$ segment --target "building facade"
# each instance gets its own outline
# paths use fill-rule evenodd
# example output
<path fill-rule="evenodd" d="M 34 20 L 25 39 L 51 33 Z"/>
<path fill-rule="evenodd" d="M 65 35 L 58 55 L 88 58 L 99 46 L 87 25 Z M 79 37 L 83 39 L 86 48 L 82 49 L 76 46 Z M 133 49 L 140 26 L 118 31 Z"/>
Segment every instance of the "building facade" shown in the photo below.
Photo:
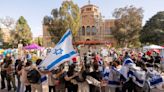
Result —
<path fill-rule="evenodd" d="M 98 28 L 102 28 L 99 26 L 101 26 L 100 21 L 100 13 L 98 7 L 94 5 L 88 4 L 90 5 L 86 5 L 81 8 L 81 29 L 79 31 L 79 36 L 80 40 L 87 40 L 87 39 L 92 40 L 96 40 L 98 39 L 94 37 L 97 35 L 100 35 L 101 33 L 100 29 Z"/>
<path fill-rule="evenodd" d="M 115 26 L 114 25 L 114 21 L 116 20 L 108 19 L 103 19 L 103 18 L 99 10 L 99 7 L 95 5 L 88 3 L 90 4 L 84 5 L 86 6 L 81 7 L 81 27 L 78 33 L 77 39 L 76 37 L 75 40 L 76 42 L 89 40 L 92 41 L 98 41 L 103 42 L 114 43 L 114 39 L 112 35 L 111 34 L 111 27 Z M 53 42 L 51 41 L 51 37 L 47 29 L 47 26 L 43 24 L 43 46 L 46 47 L 50 47 L 54 46 Z"/>
<path fill-rule="evenodd" d="M 113 19 L 102 19 L 104 18 L 101 14 L 99 10 L 99 7 L 95 5 L 90 4 L 83 6 L 81 9 L 81 28 L 78 35 L 79 39 L 77 40 L 81 41 L 85 41 L 87 40 L 94 41 L 98 41 L 103 42 L 114 43 L 114 39 L 112 35 L 111 34 L 111 29 L 114 25 L 115 20 Z"/>

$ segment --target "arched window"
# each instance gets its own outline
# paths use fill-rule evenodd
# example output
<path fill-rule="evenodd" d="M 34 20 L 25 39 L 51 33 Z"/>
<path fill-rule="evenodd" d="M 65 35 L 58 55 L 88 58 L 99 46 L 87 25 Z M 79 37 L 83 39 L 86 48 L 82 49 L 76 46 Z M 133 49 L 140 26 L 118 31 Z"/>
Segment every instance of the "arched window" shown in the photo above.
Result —
<path fill-rule="evenodd" d="M 85 28 L 86 27 L 82 26 L 82 35 L 85 35 Z"/>
<path fill-rule="evenodd" d="M 86 30 L 86 34 L 89 35 L 90 35 L 90 26 L 87 26 Z"/>
<path fill-rule="evenodd" d="M 96 35 L 97 30 L 95 26 L 92 26 L 92 35 Z"/>

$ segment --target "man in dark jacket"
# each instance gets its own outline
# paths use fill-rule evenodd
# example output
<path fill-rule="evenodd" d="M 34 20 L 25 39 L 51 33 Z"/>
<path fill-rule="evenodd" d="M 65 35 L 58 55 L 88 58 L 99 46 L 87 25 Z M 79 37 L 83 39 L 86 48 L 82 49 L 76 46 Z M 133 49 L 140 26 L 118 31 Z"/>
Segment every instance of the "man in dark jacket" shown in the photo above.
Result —
<path fill-rule="evenodd" d="M 102 72 L 98 71 L 98 67 L 99 67 L 97 63 L 94 63 L 93 66 L 93 72 L 89 73 L 91 74 L 89 75 L 99 81 L 103 80 L 102 79 L 101 73 Z M 93 85 L 90 85 L 90 92 L 100 92 L 100 88 Z"/>

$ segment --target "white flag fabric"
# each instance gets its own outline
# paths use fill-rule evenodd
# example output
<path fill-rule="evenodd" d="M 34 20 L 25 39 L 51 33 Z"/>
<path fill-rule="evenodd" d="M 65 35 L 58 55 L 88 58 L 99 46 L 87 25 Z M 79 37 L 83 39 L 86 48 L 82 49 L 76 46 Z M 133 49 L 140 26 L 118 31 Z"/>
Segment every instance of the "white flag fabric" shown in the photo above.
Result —
<path fill-rule="evenodd" d="M 126 58 L 124 61 L 122 66 L 120 70 L 119 71 L 124 77 L 124 78 L 128 79 L 128 75 L 127 77 L 129 71 L 129 67 L 134 64 L 133 60 L 129 58 Z"/>
<path fill-rule="evenodd" d="M 77 53 L 73 47 L 72 40 L 72 34 L 70 29 L 66 31 L 66 32 L 54 48 L 50 53 L 42 62 L 40 65 L 40 67 L 43 67 L 47 69 L 48 70 L 52 70 L 54 68 L 58 66 L 66 61 L 70 60 L 71 58 L 77 55 Z"/>

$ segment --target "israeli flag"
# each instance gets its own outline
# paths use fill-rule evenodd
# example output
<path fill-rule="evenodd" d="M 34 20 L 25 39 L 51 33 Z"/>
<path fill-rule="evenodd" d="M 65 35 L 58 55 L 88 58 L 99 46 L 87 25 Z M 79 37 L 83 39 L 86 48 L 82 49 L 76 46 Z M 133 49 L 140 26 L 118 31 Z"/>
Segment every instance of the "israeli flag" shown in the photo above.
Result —
<path fill-rule="evenodd" d="M 163 79 L 161 75 L 153 75 L 152 77 L 148 79 L 148 83 L 150 87 L 150 88 L 154 88 L 159 86 L 159 85 L 163 84 L 164 80 L 163 82 Z"/>
<path fill-rule="evenodd" d="M 128 77 L 127 74 L 128 76 L 129 67 L 133 65 L 134 65 L 134 63 L 132 59 L 128 58 L 126 59 L 125 59 L 121 68 L 119 71 L 124 77 L 126 79 L 128 79 Z"/>
<path fill-rule="evenodd" d="M 119 70 L 114 67 L 112 67 L 109 75 L 108 85 L 112 87 L 119 87 L 121 85 L 120 82 L 120 75 L 121 75 L 119 71 Z"/>
<path fill-rule="evenodd" d="M 72 34 L 70 29 L 66 31 L 66 32 L 54 48 L 50 53 L 42 62 L 40 65 L 40 67 L 43 67 L 48 70 L 52 70 L 54 68 L 58 66 L 66 61 L 70 60 L 71 58 L 77 55 L 77 53 L 73 47 L 72 40 Z"/>
<path fill-rule="evenodd" d="M 145 82 L 146 76 L 145 77 L 146 73 L 143 71 L 131 71 L 131 69 L 128 73 L 128 77 L 129 77 L 133 78 L 133 82 L 137 85 L 141 87 L 143 87 Z"/>
<path fill-rule="evenodd" d="M 127 65 L 134 64 L 133 60 L 130 58 L 128 58 L 124 60 L 123 65 L 123 66 Z"/>
<path fill-rule="evenodd" d="M 108 67 L 106 67 L 103 72 L 103 78 L 104 80 L 108 80 L 109 78 L 110 70 L 112 70 Z"/>

